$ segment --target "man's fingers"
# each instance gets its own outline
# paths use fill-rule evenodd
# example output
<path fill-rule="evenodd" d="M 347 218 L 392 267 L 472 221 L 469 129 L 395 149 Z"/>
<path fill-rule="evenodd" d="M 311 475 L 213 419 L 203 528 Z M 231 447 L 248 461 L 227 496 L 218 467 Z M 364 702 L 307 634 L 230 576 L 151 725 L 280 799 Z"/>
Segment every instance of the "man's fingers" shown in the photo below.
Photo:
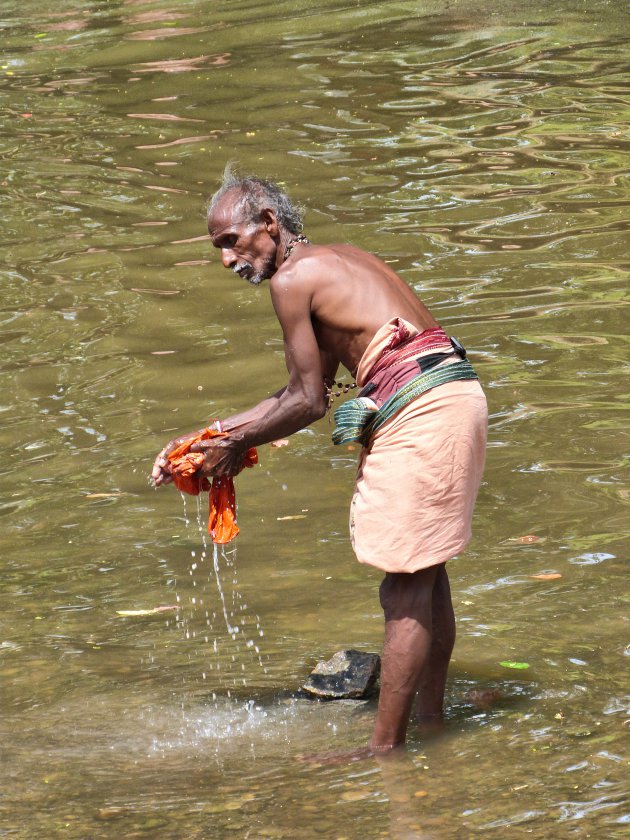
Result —
<path fill-rule="evenodd" d="M 166 449 L 164 449 L 155 457 L 154 464 L 152 470 L 152 474 L 155 478 L 166 465 L 167 461 L 165 456 L 166 452 Z"/>
<path fill-rule="evenodd" d="M 192 444 L 189 451 L 194 452 L 206 452 L 210 449 L 220 446 L 218 440 L 201 440 L 203 441 L 198 441 Z"/>
<path fill-rule="evenodd" d="M 159 453 L 155 460 L 150 477 L 155 487 L 171 483 L 173 481 L 169 459 L 170 453 L 199 433 L 194 432 L 170 441 Z M 196 452 L 205 452 L 207 447 L 202 444 L 193 444 L 189 451 Z"/>
<path fill-rule="evenodd" d="M 154 462 L 151 474 L 151 479 L 156 487 L 172 482 L 172 477 L 168 468 L 168 455 L 169 449 L 174 449 L 173 442 L 171 442 L 159 453 Z"/>
<path fill-rule="evenodd" d="M 152 470 L 150 478 L 153 483 L 155 487 L 159 487 L 165 482 L 166 474 L 162 472 L 162 470 L 155 465 Z"/>

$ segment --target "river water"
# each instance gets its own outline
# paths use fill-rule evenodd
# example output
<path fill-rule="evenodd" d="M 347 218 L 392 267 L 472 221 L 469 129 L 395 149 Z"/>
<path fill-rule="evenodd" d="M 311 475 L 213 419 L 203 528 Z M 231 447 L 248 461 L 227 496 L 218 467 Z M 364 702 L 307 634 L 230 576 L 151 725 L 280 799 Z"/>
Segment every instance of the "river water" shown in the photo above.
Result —
<path fill-rule="evenodd" d="M 628 403 L 627 377 L 630 186 L 630 16 L 623 0 L 592 2 L 285 0 L 262 6 L 249 0 L 65 0 L 4 0 L 0 11 L 2 132 L 1 483 L 2 545 L 0 836 L 15 838 L 234 838 L 447 840 L 476 837 L 621 838 L 628 830 L 627 701 Z M 487 391 L 491 414 L 488 460 L 469 550 L 449 564 L 459 633 L 448 689 L 448 725 L 431 739 L 412 728 L 407 754 L 395 761 L 336 764 L 307 758 L 364 744 L 371 731 L 374 703 L 312 704 L 292 696 L 316 661 L 341 648 L 380 651 L 379 574 L 355 563 L 346 535 L 356 452 L 332 448 L 326 419 L 296 435 L 282 448 L 262 447 L 259 466 L 237 478 L 241 533 L 233 548 L 216 556 L 204 540 L 205 505 L 147 483 L 154 454 L 173 435 L 248 406 L 284 383 L 282 344 L 266 288 L 254 289 L 224 271 L 204 234 L 204 203 L 231 159 L 246 170 L 279 179 L 307 209 L 306 231 L 316 242 L 347 241 L 380 254 L 422 296 L 441 323 L 467 346 Z M 492 705 L 472 701 L 486 691 L 496 696 Z"/>

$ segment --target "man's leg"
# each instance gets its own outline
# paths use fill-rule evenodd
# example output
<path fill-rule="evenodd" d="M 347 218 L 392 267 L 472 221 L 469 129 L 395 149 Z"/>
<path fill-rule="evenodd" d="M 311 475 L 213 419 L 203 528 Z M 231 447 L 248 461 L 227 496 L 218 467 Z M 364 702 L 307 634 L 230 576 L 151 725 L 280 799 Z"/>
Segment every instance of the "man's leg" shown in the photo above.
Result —
<path fill-rule="evenodd" d="M 377 716 L 370 746 L 373 751 L 385 751 L 404 744 L 409 719 L 415 695 L 431 656 L 433 629 L 433 592 L 440 567 L 431 567 L 414 573 L 387 573 L 381 585 L 380 596 L 385 618 L 385 637 L 381 664 L 380 693 Z"/>
<path fill-rule="evenodd" d="M 434 723 L 442 720 L 444 695 L 448 668 L 456 637 L 455 618 L 452 604 L 450 587 L 445 565 L 440 565 L 438 569 L 433 591 L 432 610 L 432 637 L 430 653 L 419 683 L 413 718 L 421 722 Z"/>

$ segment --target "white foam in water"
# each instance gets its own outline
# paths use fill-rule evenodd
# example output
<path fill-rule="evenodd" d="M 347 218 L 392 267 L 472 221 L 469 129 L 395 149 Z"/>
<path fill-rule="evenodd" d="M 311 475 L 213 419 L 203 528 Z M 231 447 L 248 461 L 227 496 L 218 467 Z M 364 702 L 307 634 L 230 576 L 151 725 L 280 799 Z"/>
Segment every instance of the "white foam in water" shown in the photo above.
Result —
<path fill-rule="evenodd" d="M 251 747 L 257 742 L 291 743 L 291 729 L 300 717 L 297 705 L 293 704 L 264 708 L 253 700 L 237 703 L 228 697 L 218 698 L 214 692 L 212 709 L 202 709 L 196 714 L 177 715 L 177 720 L 164 708 L 159 715 L 151 715 L 152 721 L 160 721 L 160 732 L 154 731 L 150 748 L 153 753 L 182 749 L 190 750 L 191 745 L 203 747 L 214 740 L 224 753 L 227 743 L 235 749 L 242 749 L 244 740 Z"/>

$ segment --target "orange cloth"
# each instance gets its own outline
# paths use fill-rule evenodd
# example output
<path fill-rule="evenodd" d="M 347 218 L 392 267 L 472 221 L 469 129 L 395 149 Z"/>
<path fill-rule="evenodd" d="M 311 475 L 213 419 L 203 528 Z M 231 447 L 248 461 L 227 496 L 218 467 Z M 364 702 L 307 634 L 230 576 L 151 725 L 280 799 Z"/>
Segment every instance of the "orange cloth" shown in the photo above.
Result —
<path fill-rule="evenodd" d="M 234 484 L 232 476 L 214 477 L 211 483 L 200 471 L 204 461 L 204 454 L 200 452 L 190 452 L 190 447 L 197 442 L 215 437 L 227 437 L 226 433 L 207 428 L 195 437 L 185 442 L 171 452 L 168 457 L 174 484 L 180 491 L 197 496 L 202 491 L 210 491 L 208 530 L 215 544 L 226 544 L 239 534 L 239 529 L 236 523 L 236 501 Z M 251 467 L 258 463 L 257 450 L 251 447 L 245 454 L 243 467 Z"/>

